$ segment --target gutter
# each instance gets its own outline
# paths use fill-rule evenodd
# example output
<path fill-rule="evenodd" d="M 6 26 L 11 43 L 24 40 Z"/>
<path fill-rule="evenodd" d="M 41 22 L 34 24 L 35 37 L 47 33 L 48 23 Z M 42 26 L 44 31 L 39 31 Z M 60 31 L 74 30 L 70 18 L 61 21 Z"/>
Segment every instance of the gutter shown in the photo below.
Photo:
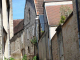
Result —
<path fill-rule="evenodd" d="M 79 52 L 80 50 L 80 31 L 79 26 L 80 28 L 79 24 L 80 20 L 79 22 L 79 16 L 78 5 L 78 0 L 74 1 L 76 2 L 76 7 L 77 17 L 78 29 L 78 35 L 79 47 Z"/>

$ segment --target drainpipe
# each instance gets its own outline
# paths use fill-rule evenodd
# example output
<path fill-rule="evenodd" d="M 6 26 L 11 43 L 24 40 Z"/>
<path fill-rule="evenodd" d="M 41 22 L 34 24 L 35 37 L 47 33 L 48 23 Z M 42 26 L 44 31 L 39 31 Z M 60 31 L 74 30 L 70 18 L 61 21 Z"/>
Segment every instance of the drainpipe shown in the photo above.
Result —
<path fill-rule="evenodd" d="M 80 31 L 79 26 L 80 28 L 79 24 L 80 20 L 79 22 L 79 16 L 78 5 L 78 0 L 76 0 L 76 7 L 77 17 L 78 29 L 78 34 L 79 46 L 79 52 L 80 50 Z"/>

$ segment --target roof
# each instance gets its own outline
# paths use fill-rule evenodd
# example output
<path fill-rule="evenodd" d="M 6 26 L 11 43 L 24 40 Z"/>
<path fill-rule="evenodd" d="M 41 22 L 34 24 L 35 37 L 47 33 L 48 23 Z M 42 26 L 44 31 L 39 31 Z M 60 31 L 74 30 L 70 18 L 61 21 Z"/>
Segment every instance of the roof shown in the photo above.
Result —
<path fill-rule="evenodd" d="M 17 19 L 19 20 L 15 20 L 13 21 L 14 25 L 13 23 L 14 27 L 14 34 L 15 34 L 22 30 L 24 26 L 24 19 Z"/>
<path fill-rule="evenodd" d="M 46 12 L 48 21 L 48 24 L 51 26 L 58 25 L 61 18 L 60 9 L 60 7 L 63 5 L 53 5 L 51 6 L 52 5 L 44 7 L 46 8 Z M 72 4 L 66 4 L 68 5 L 64 5 L 62 6 L 67 6 L 71 8 L 73 11 L 73 7 Z"/>
<path fill-rule="evenodd" d="M 48 2 L 53 1 L 63 1 L 61 0 L 44 0 Z M 71 0 L 63 0 L 66 1 L 73 1 Z"/>
<path fill-rule="evenodd" d="M 43 4 L 44 0 L 34 0 L 36 12 L 37 15 L 42 15 L 43 13 Z"/>
<path fill-rule="evenodd" d="M 13 27 L 15 27 L 24 19 L 15 19 L 17 20 L 13 20 Z"/>

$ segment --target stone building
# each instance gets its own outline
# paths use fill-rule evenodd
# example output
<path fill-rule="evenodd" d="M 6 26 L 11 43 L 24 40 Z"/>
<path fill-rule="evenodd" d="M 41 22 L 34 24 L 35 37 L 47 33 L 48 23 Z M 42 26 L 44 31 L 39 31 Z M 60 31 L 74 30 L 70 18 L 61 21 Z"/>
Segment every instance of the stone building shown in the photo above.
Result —
<path fill-rule="evenodd" d="M 10 53 L 11 57 L 15 59 L 16 60 L 21 60 L 24 54 L 24 50 L 23 52 L 24 46 L 24 37 L 23 39 L 24 35 L 24 27 L 23 29 L 24 20 L 22 19 L 20 20 L 16 20 L 13 22 L 14 24 L 13 23 L 14 27 L 14 35 L 10 41 L 10 51 L 11 49 Z"/>
<path fill-rule="evenodd" d="M 25 45 L 24 43 L 25 47 L 25 52 L 27 55 L 28 59 L 30 59 L 31 60 L 34 56 L 34 45 L 30 42 L 31 40 L 31 38 L 36 37 L 36 21 L 35 17 L 36 19 L 36 14 L 35 7 L 34 0 L 26 0 L 25 9 L 24 13 L 25 11 L 24 16 L 24 35 Z"/>
<path fill-rule="evenodd" d="M 58 27 L 57 29 L 57 33 L 53 36 L 52 41 L 52 48 L 53 60 L 59 60 L 60 59 L 69 60 L 73 59 L 71 60 L 80 60 L 80 49 L 79 45 L 80 47 L 79 39 L 80 35 L 79 37 L 79 28 L 80 30 L 79 25 L 79 12 L 78 14 L 79 10 L 79 3 L 80 5 L 79 0 L 73 0 L 73 13 L 68 17 L 63 25 Z"/>
<path fill-rule="evenodd" d="M 79 52 L 79 46 L 78 35 L 78 31 L 77 20 L 75 20 L 73 16 L 75 14 L 72 13 L 66 20 L 64 24 L 62 26 L 58 26 L 57 30 L 56 28 L 57 33 L 53 36 L 52 41 L 52 52 L 53 56 L 52 54 L 53 58 L 53 59 L 57 60 L 61 59 L 62 60 L 72 60 L 70 59 L 75 60 L 80 60 L 79 57 L 80 59 Z"/>
<path fill-rule="evenodd" d="M 34 56 L 35 54 L 34 48 L 34 44 L 31 43 L 31 39 L 35 37 L 36 37 L 36 21 L 35 17 L 36 19 L 36 14 L 34 0 L 26 0 L 25 8 L 24 15 L 24 21 L 23 21 L 16 23 L 18 20 L 14 21 L 14 24 L 16 24 L 16 26 L 14 26 L 14 36 L 11 40 L 10 43 L 11 41 L 11 57 L 15 58 L 16 59 L 20 59 L 18 60 L 23 59 L 21 58 L 25 55 L 27 55 L 27 59 L 31 60 Z M 18 45 L 18 46 L 15 45 L 19 44 Z"/>
<path fill-rule="evenodd" d="M 13 24 L 12 11 L 12 0 L 1 0 L 0 3 L 0 43 L 1 41 L 0 46 L 0 58 L 1 60 L 5 58 L 3 57 L 7 58 L 11 57 L 10 56 L 9 41 L 10 39 L 13 35 Z"/>
<path fill-rule="evenodd" d="M 57 2 L 53 1 L 55 2 L 41 0 L 36 0 L 38 1 L 35 0 L 35 3 L 36 13 L 38 16 L 39 23 L 39 27 L 38 30 L 39 28 L 38 33 L 39 37 L 38 42 L 38 49 L 39 59 L 42 60 L 50 60 L 51 59 L 51 55 L 50 51 L 49 42 L 51 40 L 55 33 L 55 29 L 56 29 L 59 23 L 60 19 L 60 12 L 59 14 L 60 10 L 60 6 L 62 5 L 66 5 L 70 7 L 72 9 L 73 9 L 72 6 L 72 2 L 71 1 L 65 2 L 64 3 L 62 2 Z M 58 5 L 56 4 L 60 3 L 62 4 Z M 38 5 L 41 4 L 40 6 Z M 44 6 L 43 4 L 44 2 Z M 55 3 L 56 5 L 54 5 Z"/>
<path fill-rule="evenodd" d="M 66 7 L 70 8 L 71 11 L 73 11 L 73 6 L 72 1 L 57 1 L 59 2 L 55 1 L 53 2 L 49 1 L 51 2 L 44 2 L 44 9 L 45 15 L 44 16 L 44 20 L 48 21 L 48 26 L 45 27 L 49 27 L 46 29 L 49 29 L 48 33 L 49 31 L 48 37 L 49 35 L 48 40 L 49 38 L 48 42 L 49 56 L 50 60 L 51 58 L 51 40 L 54 35 L 56 31 L 55 30 L 59 24 L 60 23 L 61 15 L 61 7 Z M 66 10 L 67 10 L 67 9 L 66 8 Z"/>

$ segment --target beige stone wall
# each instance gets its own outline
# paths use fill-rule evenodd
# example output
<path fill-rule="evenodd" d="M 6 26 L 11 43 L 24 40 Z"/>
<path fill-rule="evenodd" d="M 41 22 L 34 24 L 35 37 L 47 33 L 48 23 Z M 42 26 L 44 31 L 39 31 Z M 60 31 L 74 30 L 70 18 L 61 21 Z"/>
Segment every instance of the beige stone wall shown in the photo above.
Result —
<path fill-rule="evenodd" d="M 44 33 L 39 41 L 38 45 L 39 43 L 38 48 L 39 46 L 39 59 L 42 60 L 49 60 L 49 49 L 48 45 L 49 47 L 48 42 L 48 33 Z"/>
<path fill-rule="evenodd" d="M 11 53 L 11 57 L 12 57 L 17 60 L 18 58 L 18 60 L 21 59 L 21 53 L 22 55 L 21 51 L 24 47 L 23 46 L 24 43 L 22 43 L 23 39 L 22 37 L 23 35 L 23 30 L 21 31 L 14 36 L 11 40 L 10 43 Z"/>
<path fill-rule="evenodd" d="M 73 19 L 73 15 L 62 27 L 63 40 L 64 48 L 64 59 L 67 60 L 79 60 L 79 46 L 78 37 L 78 33 L 77 20 Z"/>
<path fill-rule="evenodd" d="M 74 19 L 73 16 L 62 26 L 62 32 L 63 40 L 63 44 L 64 56 L 64 60 L 80 60 L 79 57 L 80 57 L 79 54 L 79 46 L 78 37 L 78 33 L 77 20 Z M 52 49 L 53 59 L 56 60 L 54 59 L 59 60 L 58 57 L 59 57 L 58 54 L 60 51 L 58 50 L 59 48 L 57 44 L 60 43 L 56 40 L 58 39 L 56 35 L 55 35 L 52 40 Z"/>
<path fill-rule="evenodd" d="M 57 34 L 55 34 L 52 39 L 52 56 L 53 60 L 60 60 L 59 55 L 59 48 L 57 38 Z"/>

